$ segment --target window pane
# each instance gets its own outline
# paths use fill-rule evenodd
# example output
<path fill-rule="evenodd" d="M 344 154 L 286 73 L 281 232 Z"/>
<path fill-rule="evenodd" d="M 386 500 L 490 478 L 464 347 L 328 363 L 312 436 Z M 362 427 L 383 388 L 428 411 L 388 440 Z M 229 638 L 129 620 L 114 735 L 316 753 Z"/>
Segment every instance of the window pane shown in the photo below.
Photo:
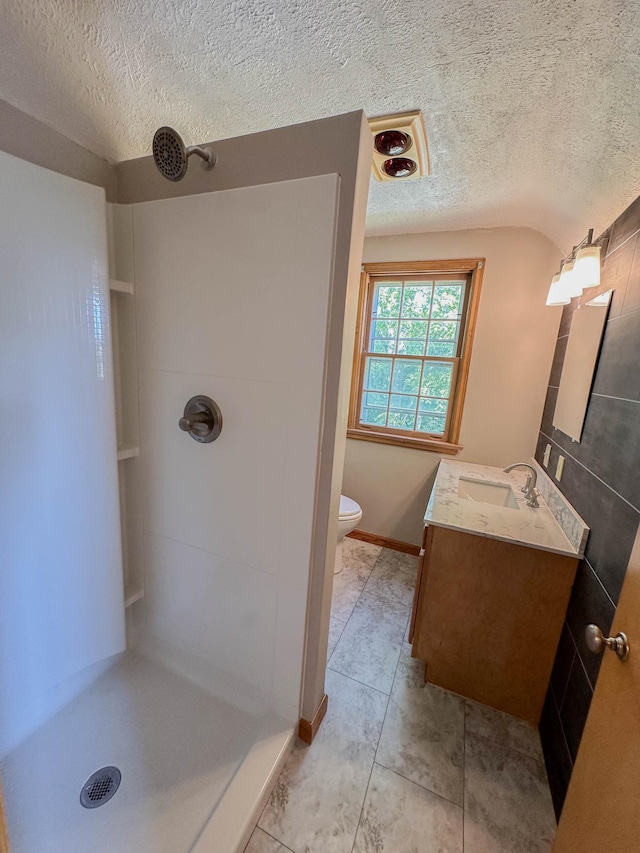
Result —
<path fill-rule="evenodd" d="M 415 428 L 415 414 L 408 414 L 390 411 L 388 421 L 388 426 L 399 429 L 414 430 Z"/>
<path fill-rule="evenodd" d="M 396 359 L 394 365 L 392 388 L 393 392 L 409 394 L 418 394 L 420 383 L 420 379 L 422 363 L 418 361 L 400 359 Z"/>
<path fill-rule="evenodd" d="M 454 357 L 456 354 L 457 345 L 454 343 L 434 342 L 430 341 L 427 346 L 427 356 L 444 357 Z M 375 350 L 379 352 L 383 350 Z"/>
<path fill-rule="evenodd" d="M 437 415 L 419 414 L 417 420 L 416 428 L 418 431 L 427 432 L 438 435 L 443 435 L 445 428 L 445 418 Z"/>
<path fill-rule="evenodd" d="M 400 306 L 402 289 L 401 285 L 393 283 L 388 284 L 384 283 L 375 285 L 372 317 L 398 317 L 400 313 Z"/>
<path fill-rule="evenodd" d="M 405 339 L 426 339 L 428 323 L 423 320 L 407 320 L 401 319 L 399 326 L 399 337 Z"/>
<path fill-rule="evenodd" d="M 401 320 L 399 326 L 398 353 L 414 355 L 424 355 L 428 325 L 427 321 L 421 320 Z"/>
<path fill-rule="evenodd" d="M 394 354 L 396 351 L 396 344 L 395 339 L 386 340 L 379 339 L 372 341 L 370 350 L 375 353 L 385 353 Z"/>
<path fill-rule="evenodd" d="M 368 407 L 381 407 L 386 409 L 388 404 L 388 394 L 372 392 L 366 392 L 364 395 L 364 405 Z"/>
<path fill-rule="evenodd" d="M 420 283 L 405 285 L 402 310 L 402 317 L 428 318 L 430 314 L 432 294 L 433 287 L 430 283 L 420 284 Z"/>
<path fill-rule="evenodd" d="M 447 363 L 443 364 L 429 363 L 425 363 L 424 366 L 420 393 L 424 396 L 437 397 L 449 397 L 451 389 L 451 384 L 453 369 L 453 365 Z"/>
<path fill-rule="evenodd" d="M 464 288 L 465 282 L 455 282 L 441 282 L 434 287 L 432 310 L 431 316 L 435 319 L 456 319 L 461 317 L 464 294 Z"/>
<path fill-rule="evenodd" d="M 374 320 L 371 325 L 371 339 L 394 339 L 398 333 L 398 321 L 392 320 Z"/>
<path fill-rule="evenodd" d="M 390 401 L 390 408 L 394 410 L 402 410 L 402 411 L 415 414 L 418 398 L 413 396 L 399 395 L 393 395 L 392 393 Z"/>
<path fill-rule="evenodd" d="M 448 400 L 441 398 L 429 398 L 421 397 L 419 401 L 419 407 L 418 405 L 419 412 L 442 414 L 446 414 L 448 407 Z"/>
<path fill-rule="evenodd" d="M 383 426 L 386 426 L 386 409 L 384 410 L 374 408 L 362 407 L 361 423 Z"/>
<path fill-rule="evenodd" d="M 396 349 L 396 339 L 398 332 L 398 321 L 390 320 L 374 320 L 371 325 L 371 332 L 370 351 L 377 352 L 395 353 Z"/>
<path fill-rule="evenodd" d="M 457 341 L 460 322 L 454 321 L 431 321 L 429 329 L 429 341 Z"/>
<path fill-rule="evenodd" d="M 398 354 L 413 355 L 424 355 L 425 345 L 424 340 L 398 340 L 397 350 Z"/>
<path fill-rule="evenodd" d="M 390 387 L 391 377 L 392 359 L 387 359 L 367 358 L 365 370 L 364 388 L 372 390 L 388 391 Z"/>

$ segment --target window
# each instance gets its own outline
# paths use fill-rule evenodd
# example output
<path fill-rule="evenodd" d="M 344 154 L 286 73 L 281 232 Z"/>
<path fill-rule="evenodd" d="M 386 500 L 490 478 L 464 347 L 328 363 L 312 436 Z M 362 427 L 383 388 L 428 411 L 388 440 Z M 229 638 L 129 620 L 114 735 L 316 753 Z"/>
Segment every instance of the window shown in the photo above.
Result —
<path fill-rule="evenodd" d="M 348 437 L 451 453 L 461 450 L 458 439 L 484 262 L 480 259 L 453 261 L 366 264 L 363 269 L 356 339 Z"/>

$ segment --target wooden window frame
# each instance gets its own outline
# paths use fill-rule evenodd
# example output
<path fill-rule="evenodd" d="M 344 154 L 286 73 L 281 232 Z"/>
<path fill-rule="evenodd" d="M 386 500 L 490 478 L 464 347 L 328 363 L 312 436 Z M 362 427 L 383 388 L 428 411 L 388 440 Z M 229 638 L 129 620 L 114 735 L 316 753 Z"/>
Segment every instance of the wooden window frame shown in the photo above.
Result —
<path fill-rule="evenodd" d="M 354 353 L 347 437 L 353 439 L 369 441 L 453 455 L 463 449 L 459 442 L 459 437 L 481 292 L 485 261 L 484 257 L 452 260 L 368 263 L 363 265 L 360 286 Z M 462 348 L 456 359 L 452 381 L 453 390 L 450 399 L 444 438 L 422 433 L 397 429 L 364 425 L 359 422 L 363 390 L 365 358 L 368 353 L 368 337 L 371 320 L 370 316 L 371 294 L 376 280 L 388 276 L 389 281 L 395 277 L 440 274 L 449 277 L 453 274 L 463 275 L 470 281 L 466 291 L 461 323 Z"/>

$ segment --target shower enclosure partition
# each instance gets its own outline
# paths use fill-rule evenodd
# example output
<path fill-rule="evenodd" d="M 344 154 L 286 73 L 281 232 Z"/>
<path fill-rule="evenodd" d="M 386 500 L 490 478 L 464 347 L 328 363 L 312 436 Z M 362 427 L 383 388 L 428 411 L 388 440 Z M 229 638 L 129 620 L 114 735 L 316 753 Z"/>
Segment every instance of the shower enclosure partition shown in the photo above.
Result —
<path fill-rule="evenodd" d="M 158 187 L 140 162 L 145 190 L 126 189 L 126 203 L 106 207 L 98 190 L 0 154 L 0 181 L 13 206 L 13 224 L 4 217 L 0 244 L 16 267 L 2 286 L 3 365 L 16 358 L 43 397 L 25 400 L 35 434 L 18 438 L 4 418 L 5 440 L 17 451 L 2 463 L 19 500 L 11 510 L 19 525 L 2 556 L 1 713 L 3 743 L 1 772 L 13 853 L 112 851 L 123 853 L 233 853 L 241 848 L 300 720 L 304 677 L 318 693 L 331 576 L 329 511 L 339 497 L 340 440 L 332 446 L 339 412 L 338 383 L 349 266 L 353 299 L 361 250 L 370 142 L 358 117 L 325 121 L 328 132 L 343 126 L 355 154 L 353 173 L 303 173 L 291 179 L 223 189 L 196 187 L 201 169 L 187 175 L 182 197 Z M 187 402 L 200 394 L 217 401 L 225 427 L 213 443 L 199 443 L 178 427 Z M 25 409 L 22 389 L 5 366 L 1 386 L 14 411 Z M 219 164 L 209 180 L 229 181 L 222 143 Z M 113 379 L 109 329 L 109 280 L 115 349 Z M 50 193 L 50 207 L 38 220 L 44 190 Z M 46 213 L 58 224 L 46 242 Z M 84 784 L 99 769 L 109 767 L 88 788 Z M 111 242 L 107 274 L 106 219 Z M 40 271 L 32 267 L 44 246 Z M 122 533 L 118 523 L 118 482 Z"/>
<path fill-rule="evenodd" d="M 74 697 L 93 676 L 92 669 L 125 648 L 117 487 L 115 462 L 116 448 L 103 191 L 0 152 L 0 444 L 0 607 L 0 756 L 6 755 Z"/>

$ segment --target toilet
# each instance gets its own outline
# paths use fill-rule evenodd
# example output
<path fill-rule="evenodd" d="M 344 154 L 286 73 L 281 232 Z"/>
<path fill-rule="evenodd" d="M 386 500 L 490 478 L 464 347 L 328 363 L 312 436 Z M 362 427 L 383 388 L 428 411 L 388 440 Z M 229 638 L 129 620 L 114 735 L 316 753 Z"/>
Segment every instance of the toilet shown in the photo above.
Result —
<path fill-rule="evenodd" d="M 340 573 L 342 570 L 343 541 L 346 536 L 357 527 L 362 517 L 362 510 L 359 503 L 341 494 L 340 501 L 336 555 L 334 567 L 334 575 Z"/>

